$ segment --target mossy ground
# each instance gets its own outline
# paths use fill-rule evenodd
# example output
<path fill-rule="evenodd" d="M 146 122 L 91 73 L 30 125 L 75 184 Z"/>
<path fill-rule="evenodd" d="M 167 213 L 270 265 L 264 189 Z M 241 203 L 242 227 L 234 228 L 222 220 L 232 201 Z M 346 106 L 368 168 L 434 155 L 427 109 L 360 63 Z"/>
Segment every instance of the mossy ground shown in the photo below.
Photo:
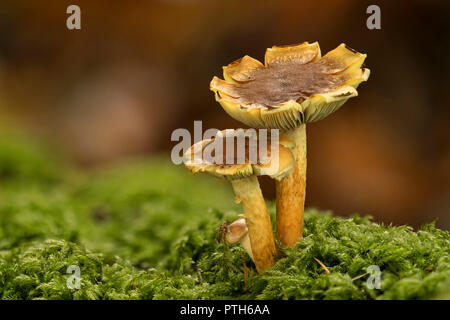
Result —
<path fill-rule="evenodd" d="M 258 276 L 253 264 L 240 246 L 227 247 L 217 239 L 217 228 L 227 219 L 234 220 L 240 209 L 233 202 L 233 196 L 228 185 L 217 179 L 192 175 L 183 168 L 172 165 L 169 161 L 155 158 L 121 165 L 88 173 L 81 173 L 59 162 L 34 144 L 15 136 L 3 135 L 0 139 L 0 298 L 5 299 L 424 299 L 449 297 L 450 273 L 450 234 L 428 225 L 415 232 L 409 227 L 383 226 L 357 216 L 346 219 L 333 217 L 330 213 L 308 210 L 305 215 L 304 236 L 293 249 L 282 250 L 283 256 L 274 267 Z M 370 265 L 378 265 L 382 272 L 381 289 L 368 289 L 366 282 L 368 275 L 362 276 Z M 79 265 L 81 272 L 81 289 L 69 289 L 65 283 L 70 275 L 65 272 L 70 265 Z M 331 274 L 326 274 L 314 258 L 320 259 L 328 268 Z M 270 213 L 274 215 L 273 205 L 269 203 Z"/>

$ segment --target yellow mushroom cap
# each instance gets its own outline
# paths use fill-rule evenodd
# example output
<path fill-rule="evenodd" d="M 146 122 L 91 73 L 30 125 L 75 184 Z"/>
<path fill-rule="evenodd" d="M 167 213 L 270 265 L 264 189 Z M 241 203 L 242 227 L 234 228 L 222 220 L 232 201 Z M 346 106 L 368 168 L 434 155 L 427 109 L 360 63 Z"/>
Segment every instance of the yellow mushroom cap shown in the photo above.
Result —
<path fill-rule="evenodd" d="M 266 50 L 265 65 L 249 56 L 245 56 L 223 68 L 224 80 L 214 77 L 210 84 L 210 88 L 215 94 L 216 99 L 228 114 L 237 120 L 254 128 L 277 128 L 283 130 L 293 129 L 301 124 L 320 120 L 337 110 L 341 106 L 350 98 L 358 95 L 356 89 L 360 83 L 367 80 L 371 70 L 361 67 L 367 55 L 359 53 L 343 44 L 321 57 L 319 44 L 305 42 L 298 45 L 279 47 L 275 46 Z"/>
<path fill-rule="evenodd" d="M 294 158 L 291 149 L 295 146 L 293 142 L 287 138 L 281 137 L 278 144 L 278 153 L 272 154 L 272 141 L 266 141 L 267 155 L 265 159 L 261 158 L 260 147 L 262 147 L 260 139 L 256 137 L 250 137 L 246 134 L 244 129 L 228 129 L 223 131 L 219 131 L 214 138 L 203 140 L 191 146 L 184 154 L 184 162 L 186 167 L 194 173 L 203 172 L 230 180 L 233 180 L 253 176 L 267 175 L 275 179 L 280 180 L 290 173 L 294 165 Z M 234 139 L 234 150 L 230 150 L 226 144 L 227 138 L 244 138 L 245 144 L 243 146 L 245 150 L 244 158 L 241 164 L 237 160 L 237 147 L 238 143 Z M 209 147 L 212 155 L 214 156 L 218 146 L 222 145 L 222 163 L 217 163 L 215 158 L 205 154 Z M 229 164 L 226 163 L 226 155 L 233 151 L 233 163 Z M 251 161 L 250 152 L 255 152 L 257 155 L 256 161 Z M 255 142 L 253 145 L 251 138 Z"/>

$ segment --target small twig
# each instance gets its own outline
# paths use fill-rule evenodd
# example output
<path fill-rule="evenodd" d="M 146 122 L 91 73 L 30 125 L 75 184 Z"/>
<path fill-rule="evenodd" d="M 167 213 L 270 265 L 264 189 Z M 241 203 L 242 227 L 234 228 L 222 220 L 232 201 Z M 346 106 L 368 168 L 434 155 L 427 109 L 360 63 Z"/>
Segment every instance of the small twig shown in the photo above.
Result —
<path fill-rule="evenodd" d="M 318 259 L 314 257 L 314 258 L 320 265 L 325 271 L 326 274 L 330 274 L 330 272 L 328 268 Z"/>
<path fill-rule="evenodd" d="M 241 254 L 240 256 L 243 264 L 244 280 L 244 292 L 247 288 L 248 280 L 248 269 L 246 265 L 245 260 Z"/>
<path fill-rule="evenodd" d="M 353 278 L 352 277 L 352 281 L 358 280 L 359 279 L 369 274 L 370 273 L 365 273 L 360 275 L 359 275 Z"/>

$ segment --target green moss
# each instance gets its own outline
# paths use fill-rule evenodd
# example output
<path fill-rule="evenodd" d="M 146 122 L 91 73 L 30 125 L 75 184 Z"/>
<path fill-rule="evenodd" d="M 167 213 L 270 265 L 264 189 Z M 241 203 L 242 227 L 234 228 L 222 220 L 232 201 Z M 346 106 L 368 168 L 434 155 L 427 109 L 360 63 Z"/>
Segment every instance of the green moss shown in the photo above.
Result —
<path fill-rule="evenodd" d="M 282 250 L 282 256 L 274 267 L 259 275 L 243 249 L 238 246 L 228 247 L 217 241 L 217 228 L 227 219 L 234 219 L 240 210 L 233 202 L 233 196 L 229 185 L 217 179 L 192 175 L 183 168 L 175 166 L 163 158 L 140 160 L 89 173 L 80 173 L 54 159 L 35 145 L 9 135 L 7 139 L 0 139 L 0 298 L 5 299 L 298 299 L 413 299 L 448 298 L 450 286 L 450 234 L 429 224 L 416 232 L 408 227 L 383 226 L 357 216 L 346 219 L 333 217 L 330 213 L 308 210 L 305 215 L 304 236 L 294 248 Z M 368 289 L 366 268 L 375 264 L 382 270 L 381 289 Z M 66 284 L 68 278 L 67 269 L 70 265 L 79 265 L 81 273 L 81 289 L 69 289 Z M 319 259 L 328 267 L 330 274 L 326 274 L 314 258 Z M 269 203 L 269 212 L 274 215 L 274 205 Z M 248 270 L 248 277 L 244 277 L 244 269 Z"/>

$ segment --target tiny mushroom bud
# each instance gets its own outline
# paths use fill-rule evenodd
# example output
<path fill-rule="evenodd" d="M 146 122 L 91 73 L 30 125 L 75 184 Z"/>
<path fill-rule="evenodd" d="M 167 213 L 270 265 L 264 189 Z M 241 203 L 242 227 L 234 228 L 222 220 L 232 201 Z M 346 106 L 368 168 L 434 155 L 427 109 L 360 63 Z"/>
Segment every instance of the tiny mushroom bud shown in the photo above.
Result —
<path fill-rule="evenodd" d="M 227 230 L 225 235 L 225 239 L 226 243 L 231 245 L 233 244 L 240 243 L 242 247 L 246 250 L 252 260 L 254 261 L 250 240 L 248 233 L 248 229 L 244 218 L 240 218 L 227 226 Z"/>
<path fill-rule="evenodd" d="M 276 179 L 281 179 L 290 173 L 294 164 L 294 158 L 290 150 L 277 142 L 267 140 L 266 144 L 271 151 L 274 143 L 278 146 L 275 153 L 270 153 L 268 161 L 264 163 L 258 158 L 256 162 L 251 161 L 252 146 L 259 146 L 260 139 L 256 137 L 245 139 L 244 149 L 244 155 L 242 163 L 236 163 L 235 145 L 230 149 L 228 143 L 224 146 L 224 142 L 230 138 L 242 138 L 244 129 L 233 130 L 233 129 L 221 131 L 212 139 L 203 140 L 190 147 L 184 155 L 186 167 L 194 173 L 203 172 L 230 180 L 236 196 L 236 202 L 241 202 L 244 209 L 253 258 L 257 271 L 261 273 L 274 264 L 275 260 L 274 256 L 277 252 L 275 245 L 270 217 L 256 176 L 267 175 Z M 218 152 L 221 159 L 230 158 L 235 163 L 227 163 L 218 161 Z M 234 157 L 226 157 L 231 155 Z"/>
<path fill-rule="evenodd" d="M 291 175 L 276 183 L 277 195 L 277 237 L 284 246 L 293 246 L 302 234 L 303 217 L 306 183 L 306 124 L 323 119 L 338 109 L 350 98 L 358 95 L 357 88 L 360 83 L 368 79 L 371 70 L 362 67 L 366 56 L 342 44 L 322 57 L 318 43 L 304 43 L 297 45 L 268 48 L 265 55 L 265 65 L 247 55 L 223 68 L 224 80 L 214 77 L 210 84 L 210 89 L 215 92 L 216 99 L 230 116 L 253 128 L 269 128 L 282 130 L 284 135 L 294 141 L 295 145 L 293 152 L 296 163 Z"/>

